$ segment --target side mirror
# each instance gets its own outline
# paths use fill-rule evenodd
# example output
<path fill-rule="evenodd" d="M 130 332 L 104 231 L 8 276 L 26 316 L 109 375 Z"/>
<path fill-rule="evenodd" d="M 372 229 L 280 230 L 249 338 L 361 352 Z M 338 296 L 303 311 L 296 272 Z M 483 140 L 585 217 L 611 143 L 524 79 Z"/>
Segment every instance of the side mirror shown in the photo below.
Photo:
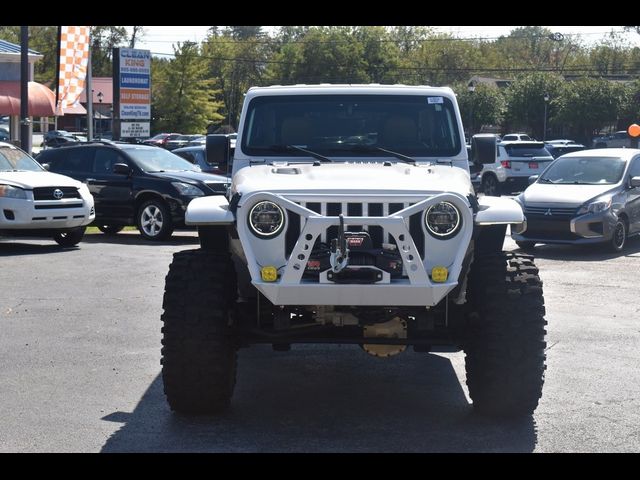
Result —
<path fill-rule="evenodd" d="M 117 163 L 113 165 L 113 172 L 114 174 L 125 175 L 129 176 L 131 172 L 131 168 L 126 164 L 122 163 Z"/>
<path fill-rule="evenodd" d="M 636 177 L 632 177 L 630 181 L 630 184 L 632 188 L 639 187 L 640 185 L 640 176 L 634 176 Z"/>
<path fill-rule="evenodd" d="M 540 175 L 533 175 L 528 177 L 528 181 L 529 185 L 533 184 L 534 183 L 538 180 L 539 176 Z"/>
<path fill-rule="evenodd" d="M 227 169 L 230 157 L 230 138 L 226 135 L 213 134 L 211 135 L 207 135 L 206 140 L 206 160 L 209 165 L 216 164 L 218 169 L 226 174 Z"/>
<path fill-rule="evenodd" d="M 50 169 L 50 164 L 48 163 L 44 163 L 40 165 L 47 171 L 51 170 Z"/>
<path fill-rule="evenodd" d="M 473 163 L 482 165 L 495 163 L 496 159 L 496 139 L 495 135 L 489 134 L 477 134 L 472 137 L 471 148 L 472 161 Z"/>

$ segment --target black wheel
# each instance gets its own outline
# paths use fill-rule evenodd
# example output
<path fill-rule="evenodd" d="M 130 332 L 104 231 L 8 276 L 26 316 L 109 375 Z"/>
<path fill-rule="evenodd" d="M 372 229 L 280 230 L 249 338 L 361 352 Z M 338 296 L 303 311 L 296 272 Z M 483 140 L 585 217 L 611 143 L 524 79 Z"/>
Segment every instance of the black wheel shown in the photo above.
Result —
<path fill-rule="evenodd" d="M 469 331 L 465 342 L 467 385 L 476 411 L 486 415 L 507 417 L 532 414 L 541 396 L 544 381 L 545 363 L 545 311 L 542 284 L 532 257 L 502 252 L 498 254 L 483 256 L 475 259 L 469 278 L 469 298 L 472 311 L 469 316 Z"/>
<path fill-rule="evenodd" d="M 97 227 L 100 231 L 106 235 L 114 235 L 121 231 L 124 227 L 125 226 L 117 225 L 103 224 L 105 225 L 97 225 Z"/>
<path fill-rule="evenodd" d="M 500 186 L 498 181 L 496 177 L 492 175 L 485 175 L 482 180 L 482 190 L 485 195 L 490 196 L 500 196 Z"/>
<path fill-rule="evenodd" d="M 62 231 L 55 234 L 53 238 L 60 246 L 65 247 L 72 247 L 77 245 L 82 239 L 85 233 L 86 227 L 79 227 L 74 229 L 66 231 Z"/>
<path fill-rule="evenodd" d="M 236 276 L 232 261 L 228 253 L 214 253 L 201 250 L 188 250 L 175 253 L 166 280 L 163 304 L 162 374 L 165 395 L 172 410 L 188 414 L 209 414 L 221 412 L 229 406 L 235 384 L 237 364 L 237 341 L 230 326 L 230 314 L 236 299 Z"/>
<path fill-rule="evenodd" d="M 614 228 L 612 238 L 609 244 L 610 249 L 615 252 L 620 252 L 623 250 L 626 243 L 627 233 L 627 228 L 626 224 L 623 219 L 618 219 Z"/>
<path fill-rule="evenodd" d="M 533 250 L 536 244 L 536 242 L 530 241 L 516 241 L 516 243 L 520 249 L 527 251 Z"/>
<path fill-rule="evenodd" d="M 165 203 L 158 199 L 152 199 L 141 204 L 138 210 L 137 217 L 137 227 L 144 238 L 151 240 L 162 240 L 170 237 L 173 231 L 173 226 L 171 217 L 168 209 Z"/>

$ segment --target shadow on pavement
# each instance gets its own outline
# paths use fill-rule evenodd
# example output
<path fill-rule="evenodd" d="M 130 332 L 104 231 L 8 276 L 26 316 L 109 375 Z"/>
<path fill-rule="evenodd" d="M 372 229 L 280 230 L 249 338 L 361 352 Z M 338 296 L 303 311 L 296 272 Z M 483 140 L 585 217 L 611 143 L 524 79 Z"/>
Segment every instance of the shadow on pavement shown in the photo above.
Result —
<path fill-rule="evenodd" d="M 289 353 L 272 352 L 270 347 L 262 346 L 240 351 L 238 381 L 231 409 L 221 416 L 187 417 L 172 413 L 165 401 L 161 376 L 156 377 L 133 412 L 113 412 L 102 420 L 124 423 L 107 441 L 102 452 L 440 452 L 532 452 L 536 443 L 536 429 L 533 417 L 512 421 L 497 421 L 480 417 L 473 413 L 449 359 L 445 357 L 408 352 L 387 360 L 372 358 L 355 346 L 293 346 Z"/>
<path fill-rule="evenodd" d="M 614 259 L 620 257 L 636 255 L 640 252 L 640 237 L 633 237 L 628 239 L 625 247 L 622 252 L 617 253 L 607 250 L 607 246 L 603 244 L 581 245 L 565 245 L 537 244 L 533 250 L 526 250 L 518 249 L 519 252 L 530 254 L 537 258 L 541 258 L 553 260 L 574 261 L 586 261 L 590 262 Z"/>
<path fill-rule="evenodd" d="M 128 245 L 145 245 L 145 246 L 157 244 L 158 245 L 175 245 L 198 244 L 199 240 L 195 233 L 187 232 L 175 234 L 166 240 L 156 241 L 147 240 L 135 231 L 119 233 L 114 235 L 107 235 L 100 233 L 96 233 L 86 234 L 83 238 L 82 243 L 89 243 L 117 244 Z"/>
<path fill-rule="evenodd" d="M 42 240 L 43 244 L 27 243 L 22 243 L 18 240 L 6 239 L 0 242 L 0 257 L 5 256 L 32 255 L 59 253 L 71 251 L 78 249 L 79 247 L 64 248 L 60 246 L 54 241 Z"/>

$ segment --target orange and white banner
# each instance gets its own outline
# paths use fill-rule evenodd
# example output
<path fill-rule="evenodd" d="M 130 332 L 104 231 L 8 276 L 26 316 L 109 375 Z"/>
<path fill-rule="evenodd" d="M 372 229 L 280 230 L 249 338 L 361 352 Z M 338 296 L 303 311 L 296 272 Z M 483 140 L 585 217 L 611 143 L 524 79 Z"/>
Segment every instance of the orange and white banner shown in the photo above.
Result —
<path fill-rule="evenodd" d="M 80 96 L 85 87 L 90 44 L 90 35 L 88 26 L 62 26 L 61 29 L 59 52 L 60 50 L 58 82 L 58 102 L 56 114 L 63 115 L 65 109 L 78 104 Z"/>

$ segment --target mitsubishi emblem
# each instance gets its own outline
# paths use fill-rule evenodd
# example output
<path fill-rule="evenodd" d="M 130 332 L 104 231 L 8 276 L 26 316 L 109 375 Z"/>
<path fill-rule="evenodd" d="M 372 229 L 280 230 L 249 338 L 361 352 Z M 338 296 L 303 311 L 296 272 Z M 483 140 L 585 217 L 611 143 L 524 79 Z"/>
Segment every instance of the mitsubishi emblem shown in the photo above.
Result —
<path fill-rule="evenodd" d="M 55 189 L 53 192 L 53 196 L 54 198 L 59 200 L 63 198 L 64 194 L 62 190 L 58 189 Z"/>
<path fill-rule="evenodd" d="M 553 215 L 552 212 L 551 208 L 550 208 L 543 214 L 546 216 L 551 216 Z"/>

